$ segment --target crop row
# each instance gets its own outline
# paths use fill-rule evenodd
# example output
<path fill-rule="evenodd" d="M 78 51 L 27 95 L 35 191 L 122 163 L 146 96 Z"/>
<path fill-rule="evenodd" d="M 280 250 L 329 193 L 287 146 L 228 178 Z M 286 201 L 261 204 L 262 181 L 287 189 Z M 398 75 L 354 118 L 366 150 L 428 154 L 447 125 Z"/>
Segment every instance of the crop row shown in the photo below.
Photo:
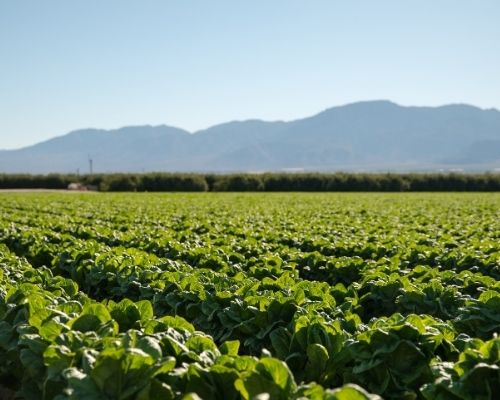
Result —
<path fill-rule="evenodd" d="M 78 291 L 78 287 L 72 280 L 53 275 L 46 267 L 35 269 L 0 245 L 0 376 L 2 380 L 20 383 L 18 394 L 28 399 L 134 398 L 141 399 L 197 398 L 216 399 L 223 395 L 225 399 L 252 398 L 263 388 L 275 399 L 301 398 L 324 399 L 339 399 L 357 394 L 362 399 L 376 399 L 354 384 L 327 391 L 317 384 L 297 385 L 286 364 L 272 357 L 238 356 L 239 341 L 227 341 L 218 347 L 210 336 L 195 330 L 190 323 L 178 316 L 154 317 L 151 303 L 146 300 L 135 302 L 125 299 L 119 302 L 97 302 Z"/>
<path fill-rule="evenodd" d="M 9 210 L 0 223 L 0 242 L 4 242 L 5 266 L 13 272 L 26 269 L 22 279 L 7 281 L 6 303 L 31 305 L 36 297 L 21 301 L 11 294 L 26 276 L 44 276 L 43 281 L 65 282 L 73 288 L 62 303 L 76 301 L 82 308 L 45 339 L 41 368 L 48 368 L 44 352 L 63 335 L 75 331 L 73 320 L 97 308 L 110 314 L 99 321 L 112 326 L 110 340 L 104 341 L 100 323 L 89 327 L 103 350 L 111 343 L 121 343 L 112 350 L 128 352 L 125 336 L 131 329 L 162 343 L 161 335 L 172 326 L 161 325 L 158 321 L 178 321 L 191 333 L 209 339 L 213 354 L 210 365 L 201 365 L 213 384 L 213 367 L 222 356 L 244 360 L 249 369 L 230 374 L 234 379 L 218 383 L 205 391 L 200 383 L 189 386 L 160 374 L 141 377 L 141 381 L 167 384 L 170 396 L 178 397 L 191 391 L 204 398 L 216 398 L 230 389 L 229 399 L 254 395 L 243 384 L 250 370 L 265 371 L 257 365 L 273 363 L 293 385 L 270 395 L 274 398 L 321 398 L 335 395 L 324 390 L 354 383 L 387 398 L 417 397 L 434 398 L 490 398 L 498 386 L 499 343 L 496 334 L 500 329 L 500 297 L 498 243 L 494 208 L 485 200 L 474 220 L 457 221 L 470 207 L 455 199 L 447 202 L 458 214 L 423 216 L 410 207 L 411 217 L 389 215 L 395 206 L 384 204 L 374 208 L 357 202 L 341 216 L 337 209 L 315 214 L 322 207 L 309 203 L 294 202 L 267 210 L 250 199 L 232 201 L 233 212 L 223 200 L 218 206 L 197 203 L 196 198 L 181 198 L 194 208 L 174 204 L 165 210 L 162 198 L 152 198 L 150 210 L 130 212 L 133 201 L 128 198 L 111 210 L 99 201 L 61 204 L 61 209 L 73 210 L 69 215 L 43 204 L 29 212 L 21 198 L 4 206 Z M 42 302 L 36 312 L 50 328 L 28 320 L 32 335 L 51 330 L 54 315 L 41 312 L 51 309 L 50 302 Z M 52 389 L 77 395 L 65 363 L 56 374 L 62 386 L 49 382 Z M 58 289 L 36 284 L 29 287 L 51 297 Z M 269 392 L 274 385 L 266 381 L 261 388 L 254 377 L 247 387 Z M 102 220 L 89 219 L 99 205 L 106 211 Z M 19 337 L 9 350 L 21 354 L 22 347 Z M 171 374 L 178 375 L 180 355 L 167 353 L 177 360 Z M 252 214 L 237 207 L 240 203 L 252 209 L 255 222 L 250 226 Z M 95 363 L 88 370 L 80 366 L 77 372 L 92 376 Z M 133 318 L 121 316 L 119 310 L 132 310 Z M 200 215 L 210 209 L 212 224 Z M 12 368 L 7 364 L 0 376 L 1 381 Z M 141 398 L 136 390 L 122 398 Z M 328 214 L 330 222 L 314 226 Z M 344 391 L 362 391 L 354 387 L 344 387 Z M 150 323 L 158 325 L 158 330 L 148 329 Z M 475 383 L 480 378 L 483 383 L 480 390 Z M 34 384 L 22 383 L 23 390 Z M 27 365 L 16 368 L 21 373 Z M 62 218 L 53 220 L 59 211 Z"/>

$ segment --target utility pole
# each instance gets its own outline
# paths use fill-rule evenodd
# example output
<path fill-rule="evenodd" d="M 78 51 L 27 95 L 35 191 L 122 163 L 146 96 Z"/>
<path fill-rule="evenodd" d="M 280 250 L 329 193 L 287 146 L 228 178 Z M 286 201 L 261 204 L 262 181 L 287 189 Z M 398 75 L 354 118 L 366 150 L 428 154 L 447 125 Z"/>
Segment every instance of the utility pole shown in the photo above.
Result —
<path fill-rule="evenodd" d="M 89 174 L 92 175 L 93 173 L 93 161 L 91 157 L 90 158 L 90 154 L 88 157 L 89 167 Z"/>

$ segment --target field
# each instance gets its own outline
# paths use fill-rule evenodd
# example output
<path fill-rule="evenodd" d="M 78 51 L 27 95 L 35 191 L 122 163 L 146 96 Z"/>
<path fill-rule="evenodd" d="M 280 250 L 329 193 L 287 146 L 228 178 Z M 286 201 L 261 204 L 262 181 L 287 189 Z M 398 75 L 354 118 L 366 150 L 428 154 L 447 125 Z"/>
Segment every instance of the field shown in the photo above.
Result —
<path fill-rule="evenodd" d="M 3 391 L 27 399 L 267 399 L 436 399 L 494 399 L 500 394 L 500 222 L 500 195 L 495 193 L 305 194 L 245 194 L 223 193 L 177 194 L 108 194 L 0 193 L 0 383 Z"/>

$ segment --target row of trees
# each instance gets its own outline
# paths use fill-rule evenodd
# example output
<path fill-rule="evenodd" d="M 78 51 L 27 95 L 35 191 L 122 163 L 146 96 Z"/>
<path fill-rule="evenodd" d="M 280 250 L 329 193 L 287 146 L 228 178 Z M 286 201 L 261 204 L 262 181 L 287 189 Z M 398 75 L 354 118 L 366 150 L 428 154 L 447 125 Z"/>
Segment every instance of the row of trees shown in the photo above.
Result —
<path fill-rule="evenodd" d="M 31 175 L 25 174 L 0 174 L 0 189 L 32 189 L 36 188 L 55 189 L 66 189 L 71 182 L 79 182 L 102 191 L 137 191 L 141 192 L 180 191 L 339 191 L 388 191 L 392 192 L 411 191 L 500 191 L 500 173 L 468 174 L 439 174 L 435 173 L 423 174 L 418 173 L 406 174 L 382 173 L 299 173 L 233 174 L 226 175 L 212 174 L 156 173 L 135 174 L 125 173 L 123 174 L 102 174 L 79 176 L 68 174 Z"/>
<path fill-rule="evenodd" d="M 69 174 L 54 174 L 42 175 L 20 174 L 0 174 L 0 189 L 66 189 L 71 182 L 78 182 L 79 178 L 75 175 Z"/>
<path fill-rule="evenodd" d="M 353 191 L 380 191 L 391 192 L 414 191 L 500 191 L 500 174 L 397 174 L 387 173 L 383 174 L 367 173 L 344 173 L 324 174 L 316 173 L 314 174 L 274 174 L 252 175 L 235 175 L 217 176 L 210 186 L 214 191 Z"/>

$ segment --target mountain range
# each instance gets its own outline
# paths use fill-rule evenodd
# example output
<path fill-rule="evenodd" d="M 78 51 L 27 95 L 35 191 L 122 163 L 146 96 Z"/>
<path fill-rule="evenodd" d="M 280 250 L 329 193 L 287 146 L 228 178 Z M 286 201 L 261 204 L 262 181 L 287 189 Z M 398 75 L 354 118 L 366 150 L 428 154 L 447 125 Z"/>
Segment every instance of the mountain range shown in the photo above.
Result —
<path fill-rule="evenodd" d="M 74 131 L 21 149 L 0 151 L 0 173 L 15 173 L 88 172 L 88 157 L 92 159 L 94 172 L 137 172 L 160 171 L 213 172 L 316 171 L 416 171 L 459 170 L 474 171 L 498 170 L 500 166 L 500 111 L 493 109 L 481 109 L 470 105 L 456 104 L 437 107 L 404 107 L 389 101 L 365 101 L 331 108 L 307 118 L 290 121 L 267 122 L 260 120 L 232 121 L 193 133 L 166 125 L 126 127 L 114 130 L 86 129 Z"/>

